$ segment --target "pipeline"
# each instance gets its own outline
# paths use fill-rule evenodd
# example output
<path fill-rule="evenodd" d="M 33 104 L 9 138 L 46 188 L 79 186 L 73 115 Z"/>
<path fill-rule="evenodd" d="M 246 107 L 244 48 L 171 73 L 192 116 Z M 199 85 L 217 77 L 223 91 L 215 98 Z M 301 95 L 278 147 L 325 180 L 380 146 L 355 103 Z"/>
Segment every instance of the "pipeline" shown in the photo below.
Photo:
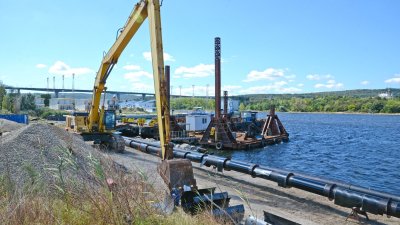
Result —
<path fill-rule="evenodd" d="M 279 186 L 287 188 L 293 187 L 327 197 L 330 201 L 334 200 L 334 204 L 349 208 L 357 207 L 363 211 L 375 214 L 391 216 L 400 218 L 400 196 L 397 196 L 368 189 L 340 182 L 331 181 L 321 178 L 304 175 L 284 170 L 262 166 L 246 162 L 235 160 L 228 158 L 205 154 L 174 148 L 174 158 L 185 158 L 206 166 L 215 166 L 218 171 L 230 170 L 251 175 L 252 177 L 256 177 L 276 182 Z M 125 144 L 128 146 L 150 154 L 159 155 L 162 153 L 158 143 L 151 143 L 135 139 L 125 138 Z"/>

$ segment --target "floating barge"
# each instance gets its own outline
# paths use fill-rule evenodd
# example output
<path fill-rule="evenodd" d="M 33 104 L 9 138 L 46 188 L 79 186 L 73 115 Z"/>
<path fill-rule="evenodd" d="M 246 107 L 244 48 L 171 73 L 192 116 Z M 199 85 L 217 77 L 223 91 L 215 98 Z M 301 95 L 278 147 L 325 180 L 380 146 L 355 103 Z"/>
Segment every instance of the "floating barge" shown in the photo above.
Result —
<path fill-rule="evenodd" d="M 182 142 L 193 144 L 197 142 L 204 147 L 210 147 L 219 150 L 232 150 L 261 148 L 265 146 L 288 141 L 289 135 L 276 114 L 274 106 L 272 106 L 269 113 L 265 119 L 260 121 L 256 120 L 255 112 L 250 112 L 251 116 L 249 120 L 247 117 L 236 122 L 227 111 L 228 105 L 228 92 L 224 91 L 224 103 L 223 113 L 221 113 L 221 40 L 217 37 L 215 40 L 215 114 L 211 119 L 211 115 L 204 112 L 200 112 L 199 108 L 192 114 L 185 116 L 184 128 L 180 126 L 180 119 L 171 115 L 171 141 L 183 143 Z M 152 126 L 131 128 L 123 126 L 120 130 L 124 136 L 134 136 L 139 135 L 143 137 L 149 137 L 157 139 L 157 126 Z M 169 88 L 169 67 L 166 71 L 167 82 L 166 86 Z M 167 91 L 169 100 L 169 89 Z M 205 129 L 203 133 L 198 132 Z"/>
<path fill-rule="evenodd" d="M 221 116 L 221 41 L 219 37 L 217 37 L 214 44 L 215 50 L 215 115 L 200 140 L 200 144 L 206 147 L 212 147 L 219 150 L 226 149 L 247 149 L 264 147 L 269 144 L 274 144 L 278 142 L 287 141 L 289 136 L 275 112 L 275 108 L 272 106 L 270 112 L 265 121 L 261 129 L 256 123 L 255 118 L 248 123 L 245 127 L 245 130 L 238 128 L 231 120 L 227 111 L 228 99 L 228 92 L 224 90 L 224 111 Z"/>
<path fill-rule="evenodd" d="M 271 107 L 270 111 L 261 128 L 256 121 L 246 122 L 245 125 L 240 124 L 241 129 L 236 130 L 237 123 L 231 122 L 227 119 L 224 118 L 220 121 L 213 120 L 203 135 L 196 135 L 200 139 L 199 143 L 205 147 L 210 147 L 219 150 L 244 150 L 264 147 L 268 145 L 271 145 L 289 141 L 289 135 L 276 114 L 274 107 Z"/>

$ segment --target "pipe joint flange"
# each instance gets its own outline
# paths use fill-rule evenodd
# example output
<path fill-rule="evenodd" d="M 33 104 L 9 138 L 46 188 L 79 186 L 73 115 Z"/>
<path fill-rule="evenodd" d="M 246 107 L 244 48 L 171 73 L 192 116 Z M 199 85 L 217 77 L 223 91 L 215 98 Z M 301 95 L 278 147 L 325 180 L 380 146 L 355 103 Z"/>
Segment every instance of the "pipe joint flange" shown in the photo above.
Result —
<path fill-rule="evenodd" d="M 207 160 L 208 156 L 207 154 L 203 154 L 201 157 L 200 166 L 201 167 L 205 165 L 206 165 Z"/>
<path fill-rule="evenodd" d="M 217 167 L 218 172 L 222 172 L 226 161 L 227 161 L 227 158 L 209 156 L 204 158 L 204 165 L 208 166 L 208 167 L 212 165 L 213 166 Z"/>
<path fill-rule="evenodd" d="M 336 184 L 326 184 L 323 191 L 324 196 L 328 197 L 328 198 L 331 202 L 334 198 L 334 195 L 333 190 L 336 186 Z"/>
<path fill-rule="evenodd" d="M 143 152 L 147 152 L 147 149 L 148 145 L 146 144 L 141 143 L 139 146 L 139 150 Z"/>
<path fill-rule="evenodd" d="M 251 167 L 250 174 L 254 179 L 256 177 L 256 173 L 253 171 L 258 167 L 260 166 L 257 164 L 253 164 Z"/>
<path fill-rule="evenodd" d="M 289 186 L 288 182 L 290 178 L 290 177 L 294 175 L 293 173 L 287 173 L 285 174 L 273 172 L 271 174 L 272 177 L 273 175 L 274 179 L 278 184 L 278 186 L 288 188 L 286 187 L 290 187 L 290 184 Z"/>
<path fill-rule="evenodd" d="M 186 159 L 188 154 L 192 153 L 188 151 L 183 154 L 183 158 L 185 158 Z"/>
<path fill-rule="evenodd" d="M 177 158 L 185 158 L 185 157 L 187 153 L 186 152 L 178 151 L 174 151 L 173 154 L 174 152 L 174 157 Z"/>

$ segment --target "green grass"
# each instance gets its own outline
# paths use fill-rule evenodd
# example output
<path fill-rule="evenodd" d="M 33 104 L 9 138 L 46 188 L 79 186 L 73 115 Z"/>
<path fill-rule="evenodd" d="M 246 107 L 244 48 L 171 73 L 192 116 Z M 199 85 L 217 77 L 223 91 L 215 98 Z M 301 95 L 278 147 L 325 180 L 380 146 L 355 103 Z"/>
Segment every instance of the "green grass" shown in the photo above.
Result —
<path fill-rule="evenodd" d="M 164 190 L 157 190 L 150 184 L 142 173 L 132 174 L 126 174 L 116 170 L 111 161 L 92 160 L 93 164 L 89 172 L 93 176 L 93 180 L 87 182 L 80 180 L 68 179 L 62 176 L 63 172 L 68 166 L 73 167 L 73 163 L 65 163 L 70 161 L 69 156 L 60 154 L 61 159 L 58 167 L 53 170 L 56 180 L 55 184 L 46 184 L 39 173 L 29 164 L 23 165 L 29 177 L 23 187 L 18 187 L 6 171 L 0 177 L 0 224 L 101 224 L 185 224 L 201 224 L 210 225 L 218 223 L 207 212 L 195 216 L 191 216 L 178 209 L 169 215 L 164 215 L 151 205 L 159 201 L 165 197 L 160 193 L 165 193 Z M 116 185 L 112 186 L 107 185 L 106 178 L 112 178 Z"/>

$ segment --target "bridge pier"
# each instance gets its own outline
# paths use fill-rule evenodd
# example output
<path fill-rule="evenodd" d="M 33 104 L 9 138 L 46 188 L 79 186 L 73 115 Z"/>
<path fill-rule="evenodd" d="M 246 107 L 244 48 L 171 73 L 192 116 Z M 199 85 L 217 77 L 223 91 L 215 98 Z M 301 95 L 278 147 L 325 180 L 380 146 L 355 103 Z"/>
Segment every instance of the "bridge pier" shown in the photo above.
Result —
<path fill-rule="evenodd" d="M 119 102 L 121 98 L 121 94 L 119 93 L 117 93 L 116 96 L 118 100 Z"/>
<path fill-rule="evenodd" d="M 146 94 L 142 94 L 142 100 L 145 100 Z"/>
<path fill-rule="evenodd" d="M 55 90 L 54 92 L 55 94 L 55 98 L 59 98 L 59 91 Z"/>

